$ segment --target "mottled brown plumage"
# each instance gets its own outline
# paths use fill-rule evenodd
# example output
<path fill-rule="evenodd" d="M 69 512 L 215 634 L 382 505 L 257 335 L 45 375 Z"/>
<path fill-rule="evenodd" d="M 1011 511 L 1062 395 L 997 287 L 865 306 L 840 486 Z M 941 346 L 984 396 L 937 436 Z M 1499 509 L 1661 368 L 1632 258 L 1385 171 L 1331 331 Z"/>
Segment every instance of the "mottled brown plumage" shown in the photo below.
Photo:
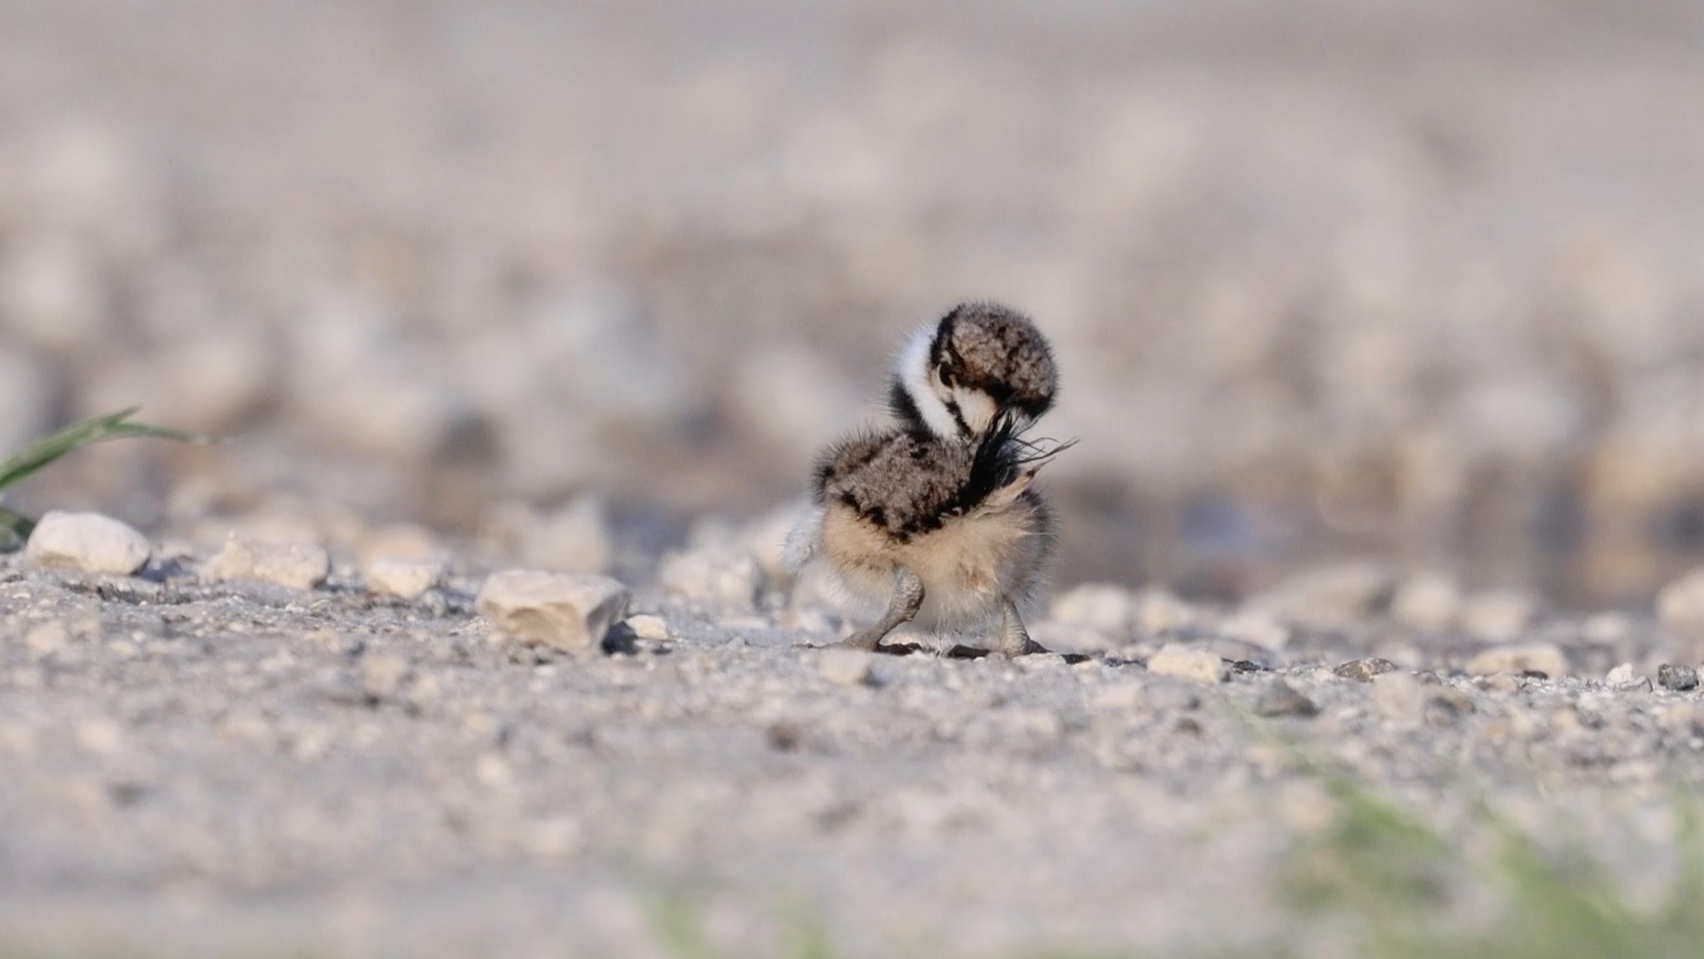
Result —
<path fill-rule="evenodd" d="M 1063 447 L 1044 448 L 1021 438 L 1024 429 L 1051 406 L 1058 380 L 1046 341 L 1029 321 L 1015 312 L 985 303 L 959 307 L 913 338 L 899 360 L 891 390 L 896 425 L 853 435 L 831 445 L 819 456 L 812 489 L 814 509 L 789 538 L 789 561 L 797 567 L 815 556 L 825 557 L 851 593 L 889 603 L 882 619 L 845 642 L 873 650 L 891 628 L 914 619 L 937 628 L 971 628 L 999 622 L 1000 650 L 1009 654 L 1041 651 L 1024 630 L 1019 609 L 1033 600 L 1054 539 L 1050 513 L 1030 484 L 1039 468 Z"/>

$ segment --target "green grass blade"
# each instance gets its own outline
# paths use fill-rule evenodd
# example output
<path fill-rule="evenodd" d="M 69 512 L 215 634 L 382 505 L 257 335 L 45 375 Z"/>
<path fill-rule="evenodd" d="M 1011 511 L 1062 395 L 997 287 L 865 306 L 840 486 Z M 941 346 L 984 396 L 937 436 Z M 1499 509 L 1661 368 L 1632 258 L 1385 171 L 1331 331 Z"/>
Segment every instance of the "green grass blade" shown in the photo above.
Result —
<path fill-rule="evenodd" d="M 68 453 L 91 444 L 124 438 L 156 438 L 184 442 L 200 443 L 209 442 L 206 437 L 181 431 L 130 421 L 140 408 L 132 408 L 114 413 L 88 418 L 32 443 L 0 464 L 0 491 L 27 478 Z"/>

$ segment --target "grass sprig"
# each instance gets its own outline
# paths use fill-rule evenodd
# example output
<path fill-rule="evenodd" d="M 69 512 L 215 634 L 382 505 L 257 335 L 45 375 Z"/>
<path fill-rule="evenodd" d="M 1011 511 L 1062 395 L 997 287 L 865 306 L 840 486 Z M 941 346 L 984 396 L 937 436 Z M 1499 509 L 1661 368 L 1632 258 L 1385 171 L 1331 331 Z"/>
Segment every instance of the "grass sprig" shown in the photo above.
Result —
<path fill-rule="evenodd" d="M 30 443 L 0 464 L 0 495 L 69 453 L 92 444 L 127 438 L 153 438 L 192 443 L 210 442 L 209 437 L 164 427 L 132 421 L 140 407 L 133 407 L 121 411 L 87 418 Z M 34 526 L 34 520 L 15 511 L 0 506 L 0 553 L 22 548 Z"/>

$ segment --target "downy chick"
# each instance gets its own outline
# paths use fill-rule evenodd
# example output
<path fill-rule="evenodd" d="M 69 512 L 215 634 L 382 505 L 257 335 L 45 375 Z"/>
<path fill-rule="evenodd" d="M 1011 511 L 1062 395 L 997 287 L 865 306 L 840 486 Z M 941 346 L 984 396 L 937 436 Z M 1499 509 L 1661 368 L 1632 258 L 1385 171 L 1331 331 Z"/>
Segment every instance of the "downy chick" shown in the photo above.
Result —
<path fill-rule="evenodd" d="M 1034 600 L 1053 541 L 1053 523 L 1044 501 L 1030 485 L 1040 467 L 1065 447 L 1027 442 L 1021 434 L 1053 405 L 1058 378 L 1049 346 L 1029 318 L 997 304 L 973 303 L 959 306 L 912 337 L 898 358 L 888 396 L 895 424 L 861 432 L 830 445 L 819 455 L 812 484 L 813 508 L 788 537 L 787 561 L 796 570 L 818 556 L 827 560 L 849 593 L 887 608 L 880 620 L 844 641 L 845 646 L 874 650 L 892 629 L 911 620 L 939 629 L 998 628 L 1000 652 L 1013 655 L 1047 651 L 1028 636 L 1019 612 Z"/>

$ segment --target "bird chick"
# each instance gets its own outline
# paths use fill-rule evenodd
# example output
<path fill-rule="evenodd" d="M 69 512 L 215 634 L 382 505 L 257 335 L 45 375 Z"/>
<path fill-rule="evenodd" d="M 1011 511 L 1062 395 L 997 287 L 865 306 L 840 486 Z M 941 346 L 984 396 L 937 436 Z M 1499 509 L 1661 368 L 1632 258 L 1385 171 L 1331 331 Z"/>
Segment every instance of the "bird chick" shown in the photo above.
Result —
<path fill-rule="evenodd" d="M 1031 484 L 1039 469 L 1066 446 L 1025 440 L 1021 434 L 1052 406 L 1058 376 L 1047 342 L 1027 317 L 999 305 L 963 304 L 912 337 L 898 357 L 888 395 L 896 423 L 858 433 L 828 446 L 818 457 L 812 487 L 813 507 L 788 538 L 786 561 L 796 570 L 819 556 L 826 559 L 848 593 L 887 608 L 879 620 L 843 642 L 847 647 L 874 650 L 893 628 L 912 621 L 941 630 L 999 626 L 999 650 L 1008 656 L 1047 651 L 1028 636 L 1020 613 L 1035 597 L 1054 537 L 1049 509 Z"/>

